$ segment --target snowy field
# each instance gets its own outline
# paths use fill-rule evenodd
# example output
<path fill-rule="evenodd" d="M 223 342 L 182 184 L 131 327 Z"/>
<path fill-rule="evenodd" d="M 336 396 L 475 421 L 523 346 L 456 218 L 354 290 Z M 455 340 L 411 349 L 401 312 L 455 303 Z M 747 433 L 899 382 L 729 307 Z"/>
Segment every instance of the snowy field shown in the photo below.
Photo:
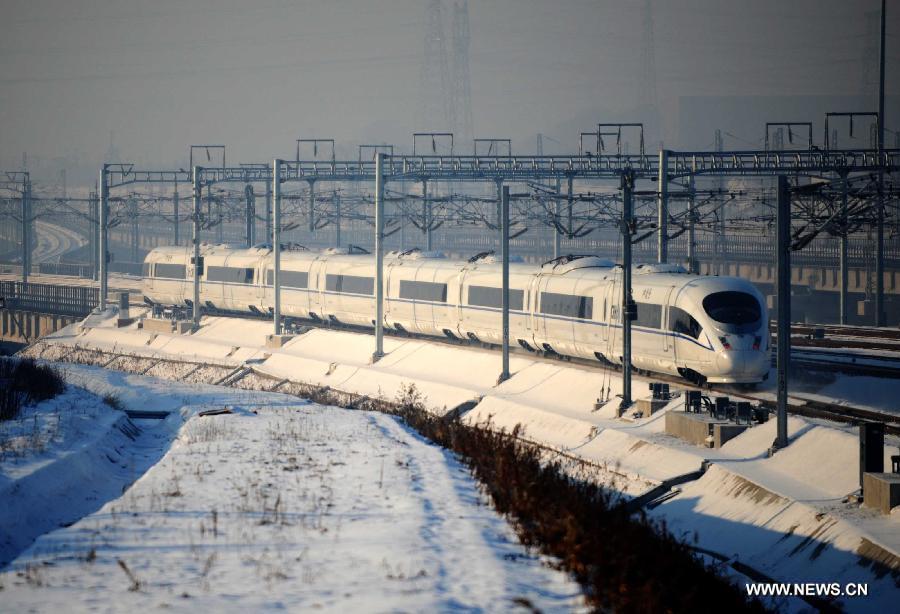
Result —
<path fill-rule="evenodd" d="M 7 454 L 0 465 L 4 501 L 21 500 L 23 505 L 0 512 L 2 531 L 37 523 L 45 529 L 83 519 L 41 536 L 0 574 L 2 611 L 115 611 L 160 608 L 199 611 L 305 610 L 358 611 L 506 610 L 529 605 L 545 610 L 580 609 L 582 602 L 579 585 L 519 544 L 509 525 L 488 506 L 467 472 L 448 454 L 384 415 L 317 406 L 290 396 L 170 382 L 87 367 L 67 367 L 67 379 L 101 394 L 116 392 L 128 409 L 175 410 L 167 421 L 131 420 L 82 391 L 73 390 L 29 413 L 25 420 L 51 425 L 42 448 Z M 227 407 L 234 413 L 200 417 L 200 411 Z M 23 544 L 5 535 L 6 553 Z M 119 437 L 123 420 L 130 435 Z M 57 476 L 52 480 L 40 479 L 42 472 Z"/>

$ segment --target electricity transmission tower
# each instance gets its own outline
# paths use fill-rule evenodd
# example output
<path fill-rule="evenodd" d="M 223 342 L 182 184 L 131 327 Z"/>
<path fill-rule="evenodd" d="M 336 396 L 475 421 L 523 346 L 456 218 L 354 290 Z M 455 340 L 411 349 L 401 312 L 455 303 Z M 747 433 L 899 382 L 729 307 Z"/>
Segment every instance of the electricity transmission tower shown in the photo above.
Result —
<path fill-rule="evenodd" d="M 426 13 L 426 31 L 424 41 L 423 61 L 420 78 L 420 126 L 430 129 L 453 127 L 453 107 L 451 103 L 450 78 L 443 25 L 441 0 L 427 0 Z"/>
<path fill-rule="evenodd" d="M 451 107 L 452 129 L 463 142 L 467 142 L 473 138 L 474 134 L 471 100 L 471 84 L 469 70 L 469 57 L 470 37 L 468 7 L 467 0 L 454 4 L 452 45 L 453 49 L 453 74 Z"/>
<path fill-rule="evenodd" d="M 640 81 L 638 85 L 638 100 L 636 106 L 640 113 L 640 120 L 650 127 L 650 131 L 655 130 L 659 141 L 663 142 L 663 132 L 659 114 L 656 83 L 655 56 L 655 46 L 653 30 L 653 21 L 651 0 L 644 0 L 642 11 L 642 40 Z"/>
<path fill-rule="evenodd" d="M 860 93 L 865 99 L 867 103 L 877 102 L 879 82 L 879 50 L 880 14 L 876 11 L 872 11 L 865 14 L 866 30 L 862 59 L 862 65 L 860 73 Z"/>

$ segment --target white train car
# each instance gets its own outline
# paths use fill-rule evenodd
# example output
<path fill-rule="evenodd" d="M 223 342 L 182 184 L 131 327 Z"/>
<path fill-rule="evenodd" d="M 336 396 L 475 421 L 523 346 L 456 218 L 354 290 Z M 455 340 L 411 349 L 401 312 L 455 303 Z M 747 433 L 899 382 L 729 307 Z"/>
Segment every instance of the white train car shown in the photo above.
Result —
<path fill-rule="evenodd" d="M 192 251 L 190 247 L 165 246 L 156 248 L 148 253 L 142 266 L 143 282 L 143 290 L 145 294 L 149 292 L 155 303 L 166 305 L 181 305 L 188 304 L 192 295 L 192 287 L 186 280 L 193 280 L 193 270 L 189 263 L 192 257 Z"/>
<path fill-rule="evenodd" d="M 202 305 L 208 308 L 226 311 L 251 311 L 260 304 L 262 286 L 259 282 L 262 272 L 262 265 L 270 250 L 262 248 L 238 249 L 227 246 L 218 245 L 202 250 L 203 268 L 201 279 L 201 297 Z M 191 291 L 187 296 L 193 296 Z"/>
<path fill-rule="evenodd" d="M 636 368 L 714 383 L 756 383 L 766 378 L 769 370 L 768 316 L 762 296 L 751 283 L 739 278 L 690 276 L 679 267 L 641 264 L 633 269 L 633 293 L 638 313 L 632 324 L 632 362 Z M 539 267 L 516 263 L 510 264 L 510 340 L 525 348 L 576 357 L 622 363 L 621 267 L 595 257 L 565 257 Z M 491 257 L 462 262 L 415 251 L 385 256 L 385 326 L 399 331 L 496 343 L 501 342 L 501 264 Z M 349 254 L 345 249 L 322 252 L 288 251 L 282 252 L 281 301 L 283 316 L 369 327 L 375 325 L 375 258 L 366 254 Z M 269 248 L 235 249 L 224 246 L 202 247 L 201 298 L 203 307 L 229 311 L 271 313 L 274 306 L 274 262 Z M 168 247 L 151 251 L 145 263 L 144 294 L 148 302 L 164 305 L 190 305 L 193 275 L 190 249 Z"/>

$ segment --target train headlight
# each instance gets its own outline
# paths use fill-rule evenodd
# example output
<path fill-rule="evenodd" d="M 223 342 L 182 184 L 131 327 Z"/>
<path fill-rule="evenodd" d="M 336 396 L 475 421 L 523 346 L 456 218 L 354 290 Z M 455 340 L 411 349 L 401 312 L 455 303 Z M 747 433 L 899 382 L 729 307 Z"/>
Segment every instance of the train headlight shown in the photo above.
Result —
<path fill-rule="evenodd" d="M 759 350 L 761 345 L 761 340 L 762 340 L 760 336 L 755 336 L 754 338 L 754 342 L 752 348 L 754 350 Z"/>
<path fill-rule="evenodd" d="M 721 342 L 724 349 L 727 350 L 731 349 L 731 344 L 728 342 L 727 337 L 723 336 L 719 337 L 720 343 Z"/>

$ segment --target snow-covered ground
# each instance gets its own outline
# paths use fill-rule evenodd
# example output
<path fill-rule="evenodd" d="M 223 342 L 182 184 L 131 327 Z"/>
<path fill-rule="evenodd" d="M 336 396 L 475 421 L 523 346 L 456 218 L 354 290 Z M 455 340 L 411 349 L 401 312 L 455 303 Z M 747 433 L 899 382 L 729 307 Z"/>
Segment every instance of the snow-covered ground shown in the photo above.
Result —
<path fill-rule="evenodd" d="M 774 439 L 774 422 L 752 428 L 717 450 L 693 446 L 664 433 L 665 413 L 681 408 L 682 399 L 674 399 L 663 411 L 645 419 L 615 418 L 621 384 L 616 372 L 514 354 L 511 361 L 512 378 L 498 386 L 499 355 L 492 351 L 411 339 L 385 338 L 386 358 L 372 364 L 373 339 L 370 335 L 322 329 L 311 330 L 278 349 L 265 348 L 264 341 L 272 326 L 267 322 L 206 317 L 200 330 L 192 335 L 152 334 L 136 328 L 112 329 L 108 317 L 91 316 L 85 327 L 72 327 L 46 339 L 30 353 L 51 360 L 110 361 L 115 354 L 126 356 L 109 363 L 110 367 L 152 373 L 160 376 L 213 382 L 237 372 L 236 385 L 269 389 L 290 380 L 355 394 L 394 398 L 403 384 L 413 382 L 425 394 L 430 411 L 445 412 L 469 402 L 473 407 L 461 419 L 471 423 L 489 421 L 508 430 L 521 424 L 526 438 L 591 464 L 586 474 L 621 491 L 624 497 L 639 496 L 673 479 L 709 467 L 703 476 L 680 486 L 652 512 L 679 534 L 697 538 L 698 546 L 732 557 L 782 581 L 864 581 L 870 583 L 870 598 L 845 602 L 847 609 L 860 610 L 893 603 L 898 596 L 897 579 L 900 575 L 900 512 L 885 517 L 845 499 L 858 488 L 858 442 L 854 428 L 816 420 L 790 418 L 791 446 L 769 458 L 767 451 Z M 874 407 L 889 398 L 900 398 L 900 383 L 892 380 L 865 381 L 872 394 L 856 385 L 859 379 L 839 378 L 807 387 L 806 394 L 825 389 L 833 397 L 870 398 Z M 633 384 L 637 395 L 646 394 L 646 380 L 638 376 Z M 884 448 L 886 461 L 897 448 Z"/>
<path fill-rule="evenodd" d="M 41 423 L 60 421 L 44 447 L 2 461 L 6 500 L 22 500 L 21 510 L 0 510 L 4 533 L 40 520 L 45 531 L 62 522 L 55 509 L 74 507 L 73 514 L 92 512 L 77 522 L 41 536 L 0 575 L 3 611 L 130 610 L 161 607 L 195 611 L 253 611 L 264 609 L 351 611 L 507 610 L 526 603 L 547 610 L 579 609 L 583 604 L 578 585 L 518 543 L 510 527 L 487 504 L 466 470 L 447 452 L 421 439 L 387 415 L 319 406 L 286 395 L 171 382 L 81 366 L 69 366 L 66 378 L 101 394 L 116 393 L 128 409 L 174 411 L 167 421 L 138 420 L 130 441 L 106 441 L 126 417 L 79 388 L 28 412 Z M 199 411 L 228 407 L 234 413 L 200 417 Z M 57 479 L 40 479 L 50 467 Z M 154 451 L 159 461 L 146 470 Z"/>

